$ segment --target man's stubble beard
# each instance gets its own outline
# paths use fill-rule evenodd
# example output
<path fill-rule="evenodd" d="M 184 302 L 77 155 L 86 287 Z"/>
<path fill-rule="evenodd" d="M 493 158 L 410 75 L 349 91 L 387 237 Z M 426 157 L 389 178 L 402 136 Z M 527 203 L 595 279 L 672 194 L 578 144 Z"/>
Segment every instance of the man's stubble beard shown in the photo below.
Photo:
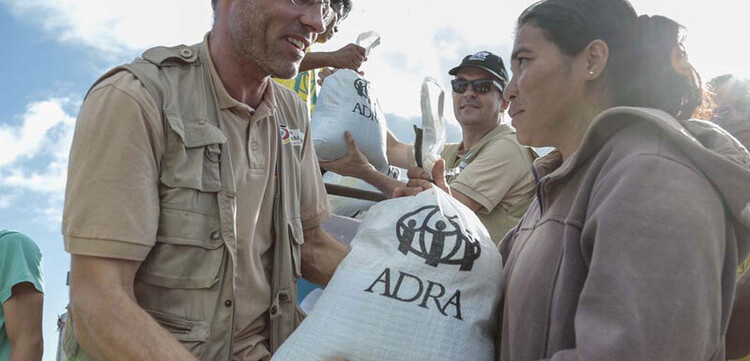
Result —
<path fill-rule="evenodd" d="M 230 21 L 229 29 L 232 42 L 233 52 L 237 55 L 243 57 L 254 64 L 263 72 L 273 77 L 288 79 L 294 78 L 298 72 L 298 67 L 291 63 L 287 64 L 283 56 L 279 53 L 277 44 L 268 44 L 267 34 L 271 17 L 262 6 L 258 5 L 255 0 L 246 0 L 241 4 L 242 8 Z"/>

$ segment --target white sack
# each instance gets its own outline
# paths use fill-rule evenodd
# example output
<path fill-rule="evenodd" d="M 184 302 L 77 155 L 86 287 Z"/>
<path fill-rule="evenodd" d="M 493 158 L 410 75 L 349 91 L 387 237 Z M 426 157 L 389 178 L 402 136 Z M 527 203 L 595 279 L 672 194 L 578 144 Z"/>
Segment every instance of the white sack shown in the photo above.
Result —
<path fill-rule="evenodd" d="M 386 173 L 388 169 L 388 163 L 386 153 L 386 120 L 369 82 L 351 69 L 340 69 L 325 79 L 321 88 L 312 117 L 312 124 L 311 128 L 313 144 L 319 160 L 324 161 L 330 161 L 346 156 L 348 148 L 344 135 L 345 131 L 350 131 L 359 148 L 373 166 L 382 173 Z M 366 47 L 368 51 L 379 44 L 379 36 L 375 33 L 370 32 L 361 34 L 357 43 L 367 43 Z"/>
<path fill-rule="evenodd" d="M 312 311 L 273 357 L 271 361 L 327 361 L 344 357 L 350 361 L 419 361 L 454 360 L 494 361 L 498 305 L 501 294 L 502 259 L 486 230 L 473 212 L 455 199 L 435 187 L 416 196 L 383 201 L 372 207 L 362 223 L 351 245 L 351 251 L 340 265 Z"/>

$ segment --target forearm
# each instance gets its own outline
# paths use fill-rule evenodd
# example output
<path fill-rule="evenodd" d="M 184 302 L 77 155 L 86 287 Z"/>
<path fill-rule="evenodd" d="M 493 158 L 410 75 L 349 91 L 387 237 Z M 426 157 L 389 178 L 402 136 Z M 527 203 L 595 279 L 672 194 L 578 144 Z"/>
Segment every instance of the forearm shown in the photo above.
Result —
<path fill-rule="evenodd" d="M 301 72 L 332 66 L 331 61 L 331 53 L 325 52 L 308 52 L 305 56 L 301 62 L 299 70 Z"/>
<path fill-rule="evenodd" d="M 406 183 L 399 181 L 381 173 L 374 169 L 369 169 L 361 174 L 361 179 L 375 187 L 379 190 L 386 196 L 389 198 L 391 198 L 395 189 L 398 188 L 402 188 L 406 186 Z"/>
<path fill-rule="evenodd" d="M 41 360 L 43 349 L 42 329 L 43 295 L 35 286 L 28 282 L 23 282 L 12 287 L 12 295 L 2 306 L 2 310 L 5 317 L 5 330 L 11 351 L 9 360 L 15 361 L 28 360 Z"/>
<path fill-rule="evenodd" d="M 349 250 L 347 246 L 340 242 L 320 227 L 305 230 L 304 235 L 305 241 L 302 246 L 302 273 L 304 278 L 311 282 L 325 286 L 330 280 L 339 264 L 347 254 Z"/>
<path fill-rule="evenodd" d="M 43 345 L 42 336 L 41 333 L 35 336 L 21 339 L 10 343 L 10 355 L 8 361 L 39 361 L 42 359 L 43 351 Z"/>
<path fill-rule="evenodd" d="M 72 313 L 76 336 L 81 346 L 89 356 L 101 360 L 196 360 L 169 332 L 164 329 L 139 306 L 124 291 L 116 289 L 109 289 L 100 291 L 95 297 L 78 297 L 74 298 Z"/>
<path fill-rule="evenodd" d="M 409 157 L 409 149 L 411 145 L 402 142 L 397 139 L 389 129 L 387 132 L 387 155 L 389 164 L 397 167 L 404 168 L 409 168 L 415 165 Z"/>

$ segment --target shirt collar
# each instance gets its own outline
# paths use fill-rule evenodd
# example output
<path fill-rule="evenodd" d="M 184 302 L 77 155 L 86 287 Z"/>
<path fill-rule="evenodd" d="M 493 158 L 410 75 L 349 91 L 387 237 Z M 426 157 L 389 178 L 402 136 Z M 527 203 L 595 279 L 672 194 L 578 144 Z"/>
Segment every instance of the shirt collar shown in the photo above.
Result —
<path fill-rule="evenodd" d="M 457 151 L 457 155 L 461 153 L 461 157 L 472 153 L 476 150 L 482 147 L 494 138 L 503 137 L 510 134 L 513 134 L 514 132 L 513 128 L 505 124 L 499 123 L 495 128 L 480 139 L 480 141 L 475 144 L 469 149 L 464 149 L 464 145 L 463 140 L 459 145 Z"/>
<path fill-rule="evenodd" d="M 209 48 L 209 39 L 210 31 L 204 37 L 202 45 L 202 49 L 205 55 L 206 63 L 209 69 L 216 93 L 220 109 L 239 108 L 248 108 L 259 115 L 272 114 L 276 106 L 276 99 L 274 81 L 269 81 L 260 104 L 257 110 L 253 109 L 247 105 L 242 103 L 231 96 L 226 89 L 215 67 Z"/>

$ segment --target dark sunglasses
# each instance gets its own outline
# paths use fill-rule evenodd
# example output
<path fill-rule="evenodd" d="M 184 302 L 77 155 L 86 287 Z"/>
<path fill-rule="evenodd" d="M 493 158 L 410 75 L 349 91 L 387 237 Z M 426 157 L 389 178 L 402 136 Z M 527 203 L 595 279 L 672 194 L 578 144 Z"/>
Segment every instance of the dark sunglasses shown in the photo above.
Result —
<path fill-rule="evenodd" d="M 501 83 L 495 80 L 489 79 L 480 79 L 471 81 L 464 79 L 459 78 L 451 80 L 452 89 L 454 93 L 461 94 L 467 91 L 470 84 L 475 93 L 480 94 L 484 94 L 488 93 L 493 85 L 497 87 L 502 94 L 503 88 Z"/>

